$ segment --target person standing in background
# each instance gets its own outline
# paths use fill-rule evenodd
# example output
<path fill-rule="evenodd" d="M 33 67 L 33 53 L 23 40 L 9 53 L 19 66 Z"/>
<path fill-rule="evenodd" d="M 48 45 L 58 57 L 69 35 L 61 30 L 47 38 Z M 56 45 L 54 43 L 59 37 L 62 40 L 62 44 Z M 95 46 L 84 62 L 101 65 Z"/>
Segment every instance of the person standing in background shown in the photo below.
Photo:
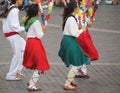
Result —
<path fill-rule="evenodd" d="M 25 7 L 28 6 L 28 0 L 24 0 L 23 3 L 24 8 Z"/>
<path fill-rule="evenodd" d="M 29 4 L 28 0 L 23 0 L 23 2 L 21 6 L 19 6 L 19 10 L 25 10 Z"/>

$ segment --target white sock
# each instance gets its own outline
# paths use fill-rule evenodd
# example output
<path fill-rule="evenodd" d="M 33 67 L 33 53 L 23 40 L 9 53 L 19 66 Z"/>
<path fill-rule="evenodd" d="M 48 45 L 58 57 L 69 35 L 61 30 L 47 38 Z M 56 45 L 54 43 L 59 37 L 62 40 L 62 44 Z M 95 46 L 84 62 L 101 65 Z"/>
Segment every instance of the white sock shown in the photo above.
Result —
<path fill-rule="evenodd" d="M 36 72 L 35 70 L 29 82 L 29 86 L 27 87 L 31 88 L 35 88 L 36 86 L 35 85 L 38 80 L 40 75 L 39 73 L 40 72 L 36 70 Z"/>
<path fill-rule="evenodd" d="M 77 67 L 72 67 L 69 71 L 69 73 L 68 73 L 66 81 L 64 86 L 67 86 L 71 84 L 74 80 L 74 78 L 76 74 L 78 71 Z"/>
<path fill-rule="evenodd" d="M 81 69 L 85 76 L 86 74 L 87 76 L 87 69 L 86 64 L 83 64 L 81 67 Z"/>

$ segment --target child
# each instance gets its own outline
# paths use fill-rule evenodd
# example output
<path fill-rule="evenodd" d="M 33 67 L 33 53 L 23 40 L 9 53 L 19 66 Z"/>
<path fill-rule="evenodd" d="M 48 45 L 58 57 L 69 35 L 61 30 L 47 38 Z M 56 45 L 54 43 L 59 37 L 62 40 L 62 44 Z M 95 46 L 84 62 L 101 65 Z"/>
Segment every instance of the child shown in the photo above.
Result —
<path fill-rule="evenodd" d="M 83 52 L 76 39 L 84 30 L 85 32 L 85 28 L 84 27 L 80 28 L 79 27 L 77 23 L 77 19 L 74 17 L 77 15 L 79 8 L 77 5 L 78 4 L 74 1 L 70 1 L 67 6 L 67 7 L 64 8 L 63 19 L 64 23 L 63 21 L 63 37 L 61 42 L 60 49 L 58 54 L 67 67 L 72 66 L 68 73 L 66 81 L 64 85 L 64 89 L 67 90 L 76 90 L 78 89 L 77 85 L 74 80 L 74 78 L 76 74 L 78 71 L 79 66 L 83 65 L 81 64 L 85 64 L 89 65 L 90 63 L 90 61 L 88 57 Z"/>
<path fill-rule="evenodd" d="M 23 55 L 25 45 L 25 41 L 19 34 L 19 32 L 24 31 L 24 27 L 21 27 L 19 21 L 19 11 L 18 6 L 20 6 L 22 4 L 23 0 L 11 0 L 12 5 L 9 8 L 6 12 L 2 17 L 4 17 L 3 22 L 3 32 L 5 36 L 8 40 L 10 43 L 14 54 L 12 59 L 12 63 L 11 61 L 9 72 L 7 73 L 6 80 L 21 80 L 20 76 L 19 78 L 18 75 L 24 76 L 23 75 L 21 72 L 21 71 L 23 67 L 22 65 Z"/>
<path fill-rule="evenodd" d="M 81 23 L 81 25 L 86 27 L 86 31 L 85 31 L 80 35 L 79 36 L 77 39 L 78 42 L 82 49 L 90 59 L 91 61 L 98 60 L 98 53 L 95 47 L 91 37 L 88 30 L 88 27 L 91 26 L 93 21 L 91 19 L 88 13 L 88 9 L 86 3 L 83 3 L 83 0 L 79 0 L 80 6 L 79 8 L 82 15 L 81 16 L 80 25 Z M 81 66 L 79 70 L 81 72 L 75 77 L 82 77 L 88 79 L 89 77 L 89 75 L 87 73 L 87 68 L 85 64 L 82 65 L 84 66 Z"/>
<path fill-rule="evenodd" d="M 26 45 L 25 49 L 23 62 L 23 66 L 27 68 L 27 69 L 34 70 L 33 76 L 31 78 L 28 84 L 28 86 L 27 90 L 30 91 L 40 91 L 41 89 L 36 87 L 36 85 L 35 85 L 41 73 L 45 71 L 50 69 L 46 55 L 46 53 L 41 41 L 41 39 L 43 36 L 46 29 L 46 27 L 45 26 L 41 26 L 41 24 L 39 20 L 38 19 L 41 13 L 41 10 L 40 10 L 38 5 L 37 4 L 33 4 L 29 6 L 28 5 L 27 14 L 27 19 L 25 23 L 25 29 L 27 33 L 27 38 Z"/>

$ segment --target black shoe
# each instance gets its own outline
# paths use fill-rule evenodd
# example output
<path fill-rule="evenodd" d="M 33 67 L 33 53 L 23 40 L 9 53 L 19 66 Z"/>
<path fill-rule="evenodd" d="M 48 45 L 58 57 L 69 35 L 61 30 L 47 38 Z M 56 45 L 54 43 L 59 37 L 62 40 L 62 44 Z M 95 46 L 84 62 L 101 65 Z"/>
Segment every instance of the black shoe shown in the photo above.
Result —
<path fill-rule="evenodd" d="M 80 75 L 76 75 L 75 78 L 80 78 L 89 79 L 90 78 L 89 75 L 82 75 L 84 76 Z"/>

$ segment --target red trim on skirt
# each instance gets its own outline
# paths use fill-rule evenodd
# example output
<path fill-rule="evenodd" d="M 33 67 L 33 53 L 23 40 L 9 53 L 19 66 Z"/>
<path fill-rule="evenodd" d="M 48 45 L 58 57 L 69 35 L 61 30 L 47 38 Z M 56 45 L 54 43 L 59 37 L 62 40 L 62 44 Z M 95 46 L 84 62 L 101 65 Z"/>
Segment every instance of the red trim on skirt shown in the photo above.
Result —
<path fill-rule="evenodd" d="M 50 68 L 47 58 L 45 50 L 40 39 L 34 38 L 28 38 L 27 40 L 25 49 L 24 54 L 23 62 L 23 66 L 29 69 L 34 70 L 36 69 L 42 71 L 49 70 Z"/>

